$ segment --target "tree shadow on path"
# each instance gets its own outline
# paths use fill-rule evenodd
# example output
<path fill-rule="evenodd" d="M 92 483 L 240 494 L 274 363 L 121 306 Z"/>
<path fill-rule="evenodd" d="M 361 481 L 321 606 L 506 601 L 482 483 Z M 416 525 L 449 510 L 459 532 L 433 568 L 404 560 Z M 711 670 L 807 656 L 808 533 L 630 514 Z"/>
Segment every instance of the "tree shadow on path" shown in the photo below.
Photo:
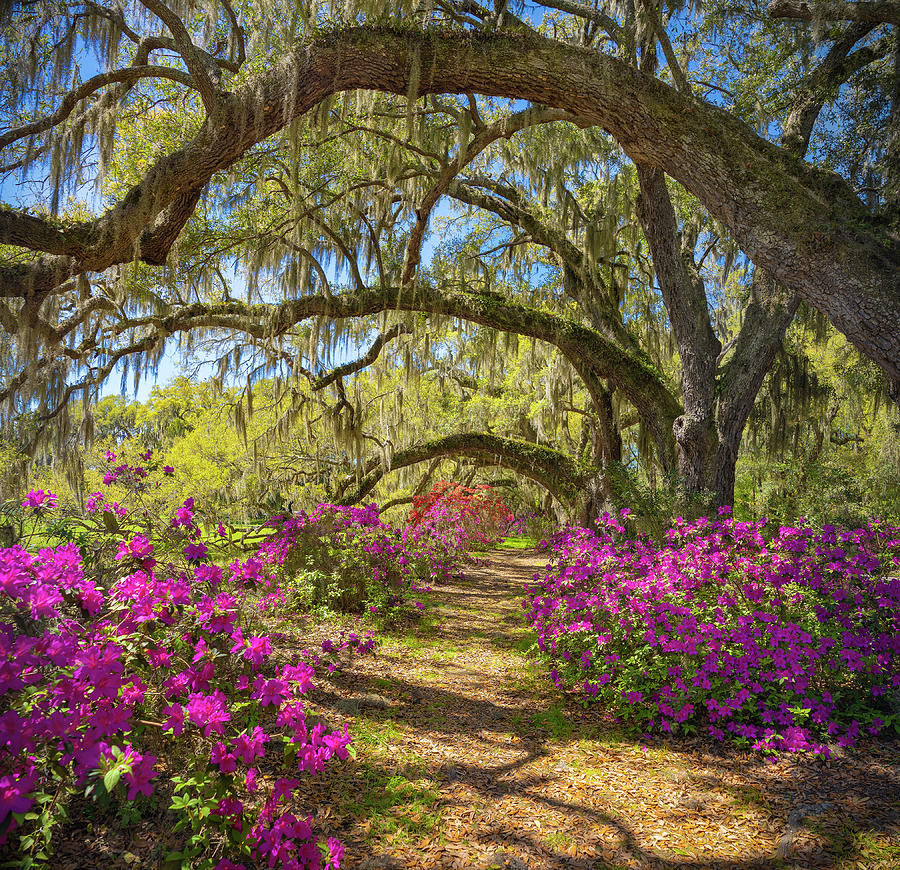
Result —
<path fill-rule="evenodd" d="M 441 619 L 427 630 L 415 650 L 403 647 L 402 637 L 377 656 L 322 687 L 315 697 L 317 710 L 332 723 L 348 718 L 360 744 L 359 761 L 319 778 L 309 798 L 339 822 L 352 867 L 379 867 L 516 868 L 667 868 L 737 870 L 777 867 L 900 868 L 900 750 L 895 742 L 873 742 L 830 763 L 798 756 L 769 761 L 738 749 L 698 739 L 648 740 L 629 733 L 560 695 L 547 680 L 540 680 L 519 649 L 527 632 L 520 615 L 523 586 L 543 561 L 522 553 L 492 554 L 489 564 L 436 591 L 432 600 Z M 381 814 L 412 821 L 393 825 L 351 795 L 362 795 L 367 782 L 394 789 L 398 799 Z M 432 827 L 419 825 L 418 793 L 433 797 L 427 810 Z"/>

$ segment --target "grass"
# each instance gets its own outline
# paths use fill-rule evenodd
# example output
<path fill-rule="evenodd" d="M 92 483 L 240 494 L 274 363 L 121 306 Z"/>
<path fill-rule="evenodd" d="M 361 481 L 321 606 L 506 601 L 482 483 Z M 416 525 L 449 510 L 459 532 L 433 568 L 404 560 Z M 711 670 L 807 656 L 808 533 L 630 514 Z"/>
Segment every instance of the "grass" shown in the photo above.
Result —
<path fill-rule="evenodd" d="M 564 714 L 559 706 L 555 705 L 544 711 L 538 713 L 531 717 L 531 721 L 536 727 L 549 733 L 549 737 L 554 740 L 565 740 L 569 738 L 575 729 L 574 725 Z"/>
<path fill-rule="evenodd" d="M 404 731 L 400 728 L 390 719 L 376 719 L 360 715 L 355 718 L 353 725 L 353 743 L 357 748 L 386 754 L 391 751 L 391 747 L 404 737 Z"/>
<path fill-rule="evenodd" d="M 524 535 L 511 535 L 496 545 L 497 549 L 514 550 L 521 550 L 534 549 L 538 543 L 536 538 Z"/>
<path fill-rule="evenodd" d="M 568 848 L 573 842 L 570 836 L 560 831 L 554 831 L 544 836 L 543 841 L 550 849 L 562 850 Z"/>
<path fill-rule="evenodd" d="M 423 767 L 414 763 L 406 765 L 398 771 L 370 762 L 360 762 L 354 774 L 364 788 L 343 800 L 341 809 L 361 821 L 367 840 L 383 839 L 393 844 L 410 844 L 432 833 L 440 820 L 440 793 L 437 783 L 423 775 Z"/>

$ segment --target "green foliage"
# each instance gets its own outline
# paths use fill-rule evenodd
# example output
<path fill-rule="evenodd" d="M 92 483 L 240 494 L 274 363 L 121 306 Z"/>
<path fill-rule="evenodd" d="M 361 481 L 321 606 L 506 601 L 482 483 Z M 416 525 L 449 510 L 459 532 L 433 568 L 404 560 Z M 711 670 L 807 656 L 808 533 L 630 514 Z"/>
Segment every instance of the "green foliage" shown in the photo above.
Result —
<path fill-rule="evenodd" d="M 790 329 L 785 349 L 769 376 L 749 423 L 748 434 L 738 466 L 735 507 L 743 516 L 768 515 L 773 521 L 791 524 L 799 515 L 817 523 L 837 523 L 857 528 L 872 516 L 895 522 L 900 518 L 900 419 L 897 406 L 886 397 L 887 386 L 883 374 L 822 320 L 807 313 Z"/>

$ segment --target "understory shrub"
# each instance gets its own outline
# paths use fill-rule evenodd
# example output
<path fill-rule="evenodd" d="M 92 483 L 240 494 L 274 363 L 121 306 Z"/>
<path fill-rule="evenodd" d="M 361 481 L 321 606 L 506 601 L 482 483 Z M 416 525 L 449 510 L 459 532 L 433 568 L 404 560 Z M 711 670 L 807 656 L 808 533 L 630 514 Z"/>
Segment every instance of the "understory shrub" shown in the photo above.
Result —
<path fill-rule="evenodd" d="M 507 533 L 514 520 L 513 513 L 501 498 L 486 484 L 469 487 L 450 481 L 438 481 L 427 494 L 414 496 L 409 525 L 414 528 L 422 526 L 430 529 L 432 534 L 446 535 L 455 546 L 465 547 L 475 545 L 487 546 L 495 543 Z"/>
<path fill-rule="evenodd" d="M 373 504 L 360 509 L 324 503 L 311 512 L 274 518 L 267 524 L 275 530 L 260 546 L 256 557 L 279 583 L 300 583 L 310 604 L 326 605 L 333 610 L 347 612 L 388 609 L 400 603 L 407 592 L 425 589 L 429 583 L 446 580 L 467 561 L 468 538 L 463 534 L 438 528 L 428 522 L 398 530 L 381 521 L 378 506 Z"/>
<path fill-rule="evenodd" d="M 163 857 L 166 867 L 235 869 L 245 860 L 285 869 L 339 867 L 343 847 L 334 837 L 320 843 L 310 815 L 297 816 L 290 801 L 301 776 L 316 775 L 331 758 L 347 759 L 351 735 L 307 722 L 301 698 L 312 687 L 313 667 L 300 659 L 276 666 L 270 636 L 256 632 L 259 611 L 244 593 L 266 579 L 260 559 L 237 560 L 226 569 L 211 562 L 217 540 L 203 540 L 192 498 L 187 500 L 167 522 L 140 510 L 141 496 L 155 473 L 146 453 L 143 466 L 111 465 L 108 480 L 131 481 L 133 505 L 108 504 L 99 492 L 89 497 L 79 534 L 91 534 L 91 566 L 74 542 L 29 552 L 23 545 L 0 549 L 0 797 L 0 844 L 17 856 L 21 868 L 51 862 L 54 830 L 67 819 L 73 799 L 150 808 L 161 803 L 175 815 L 174 830 L 182 831 L 183 845 Z M 42 521 L 56 510 L 55 495 L 35 490 L 23 506 Z"/>
<path fill-rule="evenodd" d="M 718 520 L 677 521 L 660 545 L 646 538 L 629 539 L 618 519 L 606 516 L 597 534 L 578 528 L 562 529 L 545 544 L 552 555 L 551 567 L 528 588 L 524 607 L 557 686 L 579 690 L 585 701 L 604 705 L 612 715 L 649 729 L 691 733 L 702 730 L 719 740 L 732 740 L 763 751 L 807 751 L 829 756 L 833 746 L 852 746 L 862 734 L 877 734 L 890 725 L 900 730 L 900 529 L 874 521 L 854 531 L 835 527 L 783 526 L 770 533 L 765 521 L 737 522 L 722 508 Z"/>

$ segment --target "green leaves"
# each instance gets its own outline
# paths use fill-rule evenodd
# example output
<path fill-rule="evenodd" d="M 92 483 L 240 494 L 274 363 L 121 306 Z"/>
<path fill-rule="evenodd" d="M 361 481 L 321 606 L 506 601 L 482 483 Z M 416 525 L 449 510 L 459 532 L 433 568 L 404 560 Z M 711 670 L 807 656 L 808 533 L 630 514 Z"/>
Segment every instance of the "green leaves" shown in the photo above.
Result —
<path fill-rule="evenodd" d="M 104 511 L 102 515 L 102 519 L 107 531 L 112 534 L 117 534 L 120 530 L 120 526 L 117 516 L 111 511 Z"/>
<path fill-rule="evenodd" d="M 119 768 L 113 768 L 104 775 L 103 780 L 103 784 L 107 792 L 111 793 L 112 791 L 119 782 L 122 772 Z"/>

